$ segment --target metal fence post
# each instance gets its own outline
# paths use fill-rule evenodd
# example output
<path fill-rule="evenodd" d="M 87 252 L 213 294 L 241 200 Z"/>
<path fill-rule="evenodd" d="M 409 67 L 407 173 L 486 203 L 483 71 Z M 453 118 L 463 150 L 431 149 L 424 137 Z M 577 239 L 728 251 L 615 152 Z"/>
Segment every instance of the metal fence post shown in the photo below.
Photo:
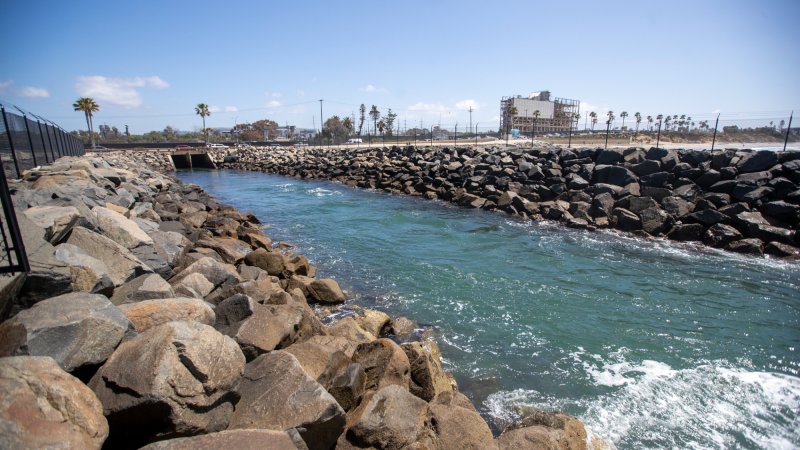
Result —
<path fill-rule="evenodd" d="M 44 135 L 42 131 L 42 125 L 40 121 L 37 121 L 38 126 L 40 134 L 40 136 L 43 148 L 45 154 L 45 158 L 47 161 L 47 151 L 44 138 Z"/>
<path fill-rule="evenodd" d="M 4 170 L 0 170 L 0 202 L 2 202 L 2 206 L 12 240 L 13 248 L 17 258 L 17 265 L 26 273 L 30 271 L 29 263 L 22 238 L 10 195 Z M 14 270 L 15 266 L 10 266 L 11 270 Z M 5 249 L 8 250 L 7 244 Z"/>
<path fill-rule="evenodd" d="M 54 128 L 51 127 L 52 126 L 45 125 L 45 130 L 47 133 L 48 141 L 50 144 L 51 153 L 52 155 L 55 137 L 54 135 L 51 139 L 50 130 Z M 55 158 L 53 158 L 54 162 Z"/>
<path fill-rule="evenodd" d="M 60 128 L 56 130 L 57 134 L 57 140 L 58 144 L 56 149 L 58 152 L 59 157 L 61 157 L 61 150 L 64 146 L 64 139 L 63 132 Z"/>
<path fill-rule="evenodd" d="M 27 116 L 23 114 L 23 120 L 25 124 L 27 136 L 28 137 L 30 149 L 34 167 L 38 166 L 30 132 Z M 45 154 L 45 160 L 46 158 L 46 152 Z"/>
<path fill-rule="evenodd" d="M 787 145 L 793 117 L 793 112 L 792 110 L 789 121 L 785 138 L 784 146 L 783 147 L 783 151 L 785 151 Z"/>
<path fill-rule="evenodd" d="M 9 146 L 17 175 L 17 177 L 21 177 L 21 173 L 19 167 L 15 149 L 11 130 L 9 126 L 6 114 L 4 107 L 0 107 L 0 112 L 2 113 L 4 124 L 9 142 Z"/>

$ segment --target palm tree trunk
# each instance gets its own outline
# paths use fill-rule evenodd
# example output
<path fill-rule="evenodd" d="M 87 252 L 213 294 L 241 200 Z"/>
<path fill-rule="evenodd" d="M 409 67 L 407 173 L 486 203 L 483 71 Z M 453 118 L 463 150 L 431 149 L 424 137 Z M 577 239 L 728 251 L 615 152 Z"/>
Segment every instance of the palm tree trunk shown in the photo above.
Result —
<path fill-rule="evenodd" d="M 94 148 L 95 146 L 91 116 L 89 111 L 85 111 L 85 115 L 87 123 L 88 131 L 89 131 L 90 143 L 91 147 Z"/>
<path fill-rule="evenodd" d="M 208 144 L 208 133 L 206 128 L 205 117 L 206 116 L 200 116 L 202 117 L 203 125 L 203 130 L 205 137 L 205 142 L 207 146 Z"/>

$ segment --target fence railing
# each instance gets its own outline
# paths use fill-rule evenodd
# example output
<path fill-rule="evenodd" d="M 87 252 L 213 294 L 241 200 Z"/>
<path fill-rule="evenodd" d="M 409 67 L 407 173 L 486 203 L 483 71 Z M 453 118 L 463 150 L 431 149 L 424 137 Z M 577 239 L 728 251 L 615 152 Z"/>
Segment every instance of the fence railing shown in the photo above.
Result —
<path fill-rule="evenodd" d="M 7 182 L 7 178 L 20 178 L 24 170 L 53 162 L 60 157 L 70 155 L 78 156 L 85 153 L 84 143 L 51 122 L 36 115 L 20 111 L 22 115 L 7 112 L 4 105 L 0 105 L 0 166 L 0 206 L 2 206 L 2 215 L 0 219 L 0 273 L 28 272 L 30 268 Z M 28 114 L 34 117 L 35 121 L 28 117 Z"/>

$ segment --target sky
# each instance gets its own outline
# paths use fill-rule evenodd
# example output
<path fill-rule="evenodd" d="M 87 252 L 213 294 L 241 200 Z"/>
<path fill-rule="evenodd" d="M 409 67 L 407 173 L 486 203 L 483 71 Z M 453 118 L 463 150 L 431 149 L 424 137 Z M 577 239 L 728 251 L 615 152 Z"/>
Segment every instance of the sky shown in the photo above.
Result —
<path fill-rule="evenodd" d="M 93 97 L 100 107 L 94 125 L 106 124 L 139 133 L 171 127 L 188 131 L 203 127 L 193 108 L 200 102 L 211 105 L 208 127 L 224 127 L 264 119 L 301 127 L 319 126 L 320 101 L 324 117 L 358 115 L 359 104 L 376 105 L 383 114 L 391 107 L 401 127 L 440 125 L 465 129 L 471 121 L 481 129 L 498 129 L 501 97 L 549 90 L 553 96 L 581 100 L 581 114 L 628 111 L 629 115 L 686 114 L 698 119 L 716 117 L 755 122 L 787 118 L 791 110 L 800 111 L 800 1 L 705 0 L 660 2 L 622 1 L 450 1 L 438 0 L 393 2 L 138 0 L 133 2 L 8 0 L 0 10 L 0 42 L 4 42 L 0 67 L 0 103 L 14 112 L 13 105 L 53 121 L 68 130 L 84 129 L 85 118 L 71 106 L 81 96 Z"/>

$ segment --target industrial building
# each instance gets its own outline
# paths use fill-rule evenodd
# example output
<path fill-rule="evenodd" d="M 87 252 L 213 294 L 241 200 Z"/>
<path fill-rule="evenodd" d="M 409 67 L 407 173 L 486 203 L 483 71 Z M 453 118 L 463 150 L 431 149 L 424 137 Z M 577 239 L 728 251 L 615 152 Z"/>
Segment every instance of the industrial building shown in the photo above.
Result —
<path fill-rule="evenodd" d="M 501 130 L 506 133 L 513 129 L 518 130 L 521 134 L 529 136 L 537 134 L 560 132 L 568 132 L 570 128 L 576 126 L 580 102 L 576 100 L 555 97 L 552 101 L 549 90 L 531 93 L 527 98 L 520 95 L 503 97 L 501 101 Z"/>

